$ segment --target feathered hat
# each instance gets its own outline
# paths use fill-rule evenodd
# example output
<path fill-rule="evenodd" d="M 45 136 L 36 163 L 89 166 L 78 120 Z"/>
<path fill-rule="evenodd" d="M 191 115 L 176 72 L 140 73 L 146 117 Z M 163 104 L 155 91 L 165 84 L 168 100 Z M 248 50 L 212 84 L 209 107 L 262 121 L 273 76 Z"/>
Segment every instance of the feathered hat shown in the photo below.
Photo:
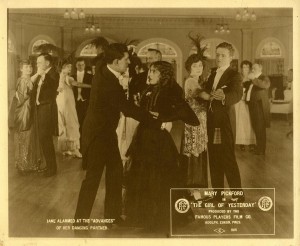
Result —
<path fill-rule="evenodd" d="M 109 43 L 104 37 L 100 36 L 97 37 L 91 41 L 91 44 L 95 46 L 96 48 L 101 47 L 105 50 L 108 47 Z"/>
<path fill-rule="evenodd" d="M 207 45 L 201 47 L 201 45 L 204 39 L 205 39 L 202 35 L 198 34 L 195 35 L 195 37 L 191 36 L 191 32 L 189 32 L 188 36 L 190 40 L 191 40 L 193 45 L 196 47 L 197 51 L 197 55 L 201 57 L 201 61 L 202 59 L 204 60 L 208 58 L 204 55 L 205 50 L 206 52 L 207 46 Z"/>

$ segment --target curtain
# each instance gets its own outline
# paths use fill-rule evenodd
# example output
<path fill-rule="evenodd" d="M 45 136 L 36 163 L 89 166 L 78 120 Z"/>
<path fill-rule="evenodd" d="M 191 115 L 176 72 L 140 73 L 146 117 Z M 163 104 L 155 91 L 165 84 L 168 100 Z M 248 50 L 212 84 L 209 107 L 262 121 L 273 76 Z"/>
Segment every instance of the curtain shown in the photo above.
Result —
<path fill-rule="evenodd" d="M 263 74 L 268 75 L 282 75 L 284 72 L 284 59 L 282 58 L 271 58 L 269 59 L 255 59 L 255 62 L 262 64 L 263 68 Z"/>

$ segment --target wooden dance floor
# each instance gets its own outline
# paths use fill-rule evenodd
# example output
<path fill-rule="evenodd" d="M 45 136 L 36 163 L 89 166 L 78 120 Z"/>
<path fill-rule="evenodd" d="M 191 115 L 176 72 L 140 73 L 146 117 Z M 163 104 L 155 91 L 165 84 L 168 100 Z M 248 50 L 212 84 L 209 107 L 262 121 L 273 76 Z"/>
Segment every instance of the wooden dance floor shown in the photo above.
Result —
<path fill-rule="evenodd" d="M 47 223 L 47 219 L 72 219 L 74 215 L 79 191 L 85 173 L 81 169 L 81 160 L 64 156 L 57 154 L 58 173 L 55 177 L 46 178 L 39 174 L 34 174 L 26 176 L 20 176 L 17 172 L 14 165 L 14 157 L 13 138 L 9 135 L 9 166 L 8 170 L 9 192 L 9 237 L 45 237 L 70 238 L 74 237 L 74 231 L 70 230 L 56 230 L 57 224 Z M 286 137 L 286 133 L 292 129 L 283 117 L 273 117 L 271 128 L 267 130 L 267 148 L 265 157 L 255 155 L 248 151 L 241 151 L 240 148 L 236 148 L 236 154 L 241 174 L 243 187 L 252 188 L 275 188 L 276 194 L 275 209 L 276 207 L 276 219 L 275 236 L 268 236 L 271 238 L 288 238 L 293 237 L 293 142 L 293 137 Z M 99 238 L 104 237 L 166 237 L 161 233 L 145 233 L 141 229 L 124 227 L 117 227 L 113 229 L 105 231 L 97 230 L 90 232 L 91 237 Z M 92 213 L 91 217 L 96 218 L 103 218 L 103 200 L 105 192 L 104 179 L 102 179 Z M 256 236 L 256 238 L 261 238 L 264 236 Z"/>

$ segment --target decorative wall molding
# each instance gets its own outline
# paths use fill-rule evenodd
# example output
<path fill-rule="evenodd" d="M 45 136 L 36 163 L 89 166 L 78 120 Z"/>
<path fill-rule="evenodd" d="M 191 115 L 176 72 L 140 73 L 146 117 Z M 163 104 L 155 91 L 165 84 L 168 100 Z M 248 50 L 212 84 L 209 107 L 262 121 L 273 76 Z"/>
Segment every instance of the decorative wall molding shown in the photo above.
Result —
<path fill-rule="evenodd" d="M 209 18 L 197 18 L 193 17 L 189 18 L 188 16 L 175 18 L 176 17 L 164 17 L 97 17 L 96 19 L 99 23 L 101 27 L 112 29 L 113 28 L 142 28 L 144 29 L 155 28 L 159 29 L 164 28 L 184 29 L 189 28 L 208 29 L 215 28 L 215 25 L 221 21 L 221 17 Z M 9 21 L 21 22 L 29 25 L 58 26 L 78 28 L 84 28 L 85 24 L 84 20 L 66 20 L 58 15 L 36 14 L 9 14 Z M 229 25 L 231 30 L 238 29 L 256 29 L 276 27 L 276 28 L 292 26 L 293 21 L 292 17 L 283 17 L 279 16 L 277 17 L 272 17 L 260 18 L 255 22 L 239 22 L 229 18 L 224 19 Z"/>

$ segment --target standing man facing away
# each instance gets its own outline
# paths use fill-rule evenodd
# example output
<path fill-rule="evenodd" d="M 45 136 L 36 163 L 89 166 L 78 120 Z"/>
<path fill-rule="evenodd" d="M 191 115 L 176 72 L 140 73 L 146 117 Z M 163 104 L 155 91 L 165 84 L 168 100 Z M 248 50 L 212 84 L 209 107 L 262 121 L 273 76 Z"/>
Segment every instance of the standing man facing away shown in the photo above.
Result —
<path fill-rule="evenodd" d="M 143 121 L 150 126 L 160 128 L 161 124 L 160 120 L 155 120 L 151 114 L 143 110 L 127 100 L 122 87 L 119 82 L 122 73 L 126 72 L 129 62 L 129 55 L 126 45 L 116 43 L 110 45 L 105 52 L 105 58 L 107 65 L 103 65 L 95 74 L 91 90 L 90 102 L 85 120 L 83 125 L 82 146 L 83 162 L 85 162 L 87 167 L 86 176 L 82 183 L 75 215 L 75 219 L 88 219 L 90 216 L 104 167 L 106 167 L 106 189 L 104 209 L 104 217 L 108 219 L 114 219 L 117 224 L 120 220 L 122 201 L 122 170 L 123 168 L 118 145 L 116 130 L 119 120 L 121 111 L 125 116 L 134 118 L 139 121 Z"/>
<path fill-rule="evenodd" d="M 234 144 L 234 128 L 233 123 L 235 119 L 235 113 L 233 105 L 241 100 L 243 91 L 241 84 L 242 80 L 238 72 L 234 70 L 229 66 L 233 58 L 234 52 L 233 46 L 229 43 L 223 42 L 216 47 L 216 58 L 217 68 L 212 69 L 211 74 L 208 79 L 207 88 L 207 92 L 211 94 L 211 99 L 207 115 L 208 145 L 209 159 L 212 187 L 215 188 L 224 188 L 224 177 L 225 175 L 230 188 L 237 188 L 241 189 L 241 180 L 238 166 L 235 155 Z M 240 201 L 244 200 L 244 197 L 232 198 Z M 218 192 L 217 199 L 221 199 L 220 192 Z"/>
<path fill-rule="evenodd" d="M 48 177 L 55 175 L 57 171 L 57 166 L 54 145 L 52 136 L 58 135 L 58 115 L 57 106 L 56 102 L 57 90 L 59 83 L 59 75 L 57 71 L 53 68 L 53 60 L 52 56 L 46 53 L 43 53 L 38 56 L 37 61 L 37 73 L 31 78 L 34 83 L 33 94 L 33 102 L 35 105 L 37 110 L 38 134 L 43 153 L 45 158 L 46 164 L 46 169 L 45 176 Z"/>
<path fill-rule="evenodd" d="M 266 128 L 270 126 L 270 105 L 268 95 L 268 89 L 270 86 L 270 82 L 269 78 L 262 73 L 262 64 L 255 63 L 252 69 L 252 73 L 249 74 L 249 78 L 253 82 L 249 85 L 246 95 L 246 102 L 248 102 L 250 117 L 251 121 L 256 137 L 256 149 L 254 153 L 257 155 L 265 155 L 266 145 Z"/>

